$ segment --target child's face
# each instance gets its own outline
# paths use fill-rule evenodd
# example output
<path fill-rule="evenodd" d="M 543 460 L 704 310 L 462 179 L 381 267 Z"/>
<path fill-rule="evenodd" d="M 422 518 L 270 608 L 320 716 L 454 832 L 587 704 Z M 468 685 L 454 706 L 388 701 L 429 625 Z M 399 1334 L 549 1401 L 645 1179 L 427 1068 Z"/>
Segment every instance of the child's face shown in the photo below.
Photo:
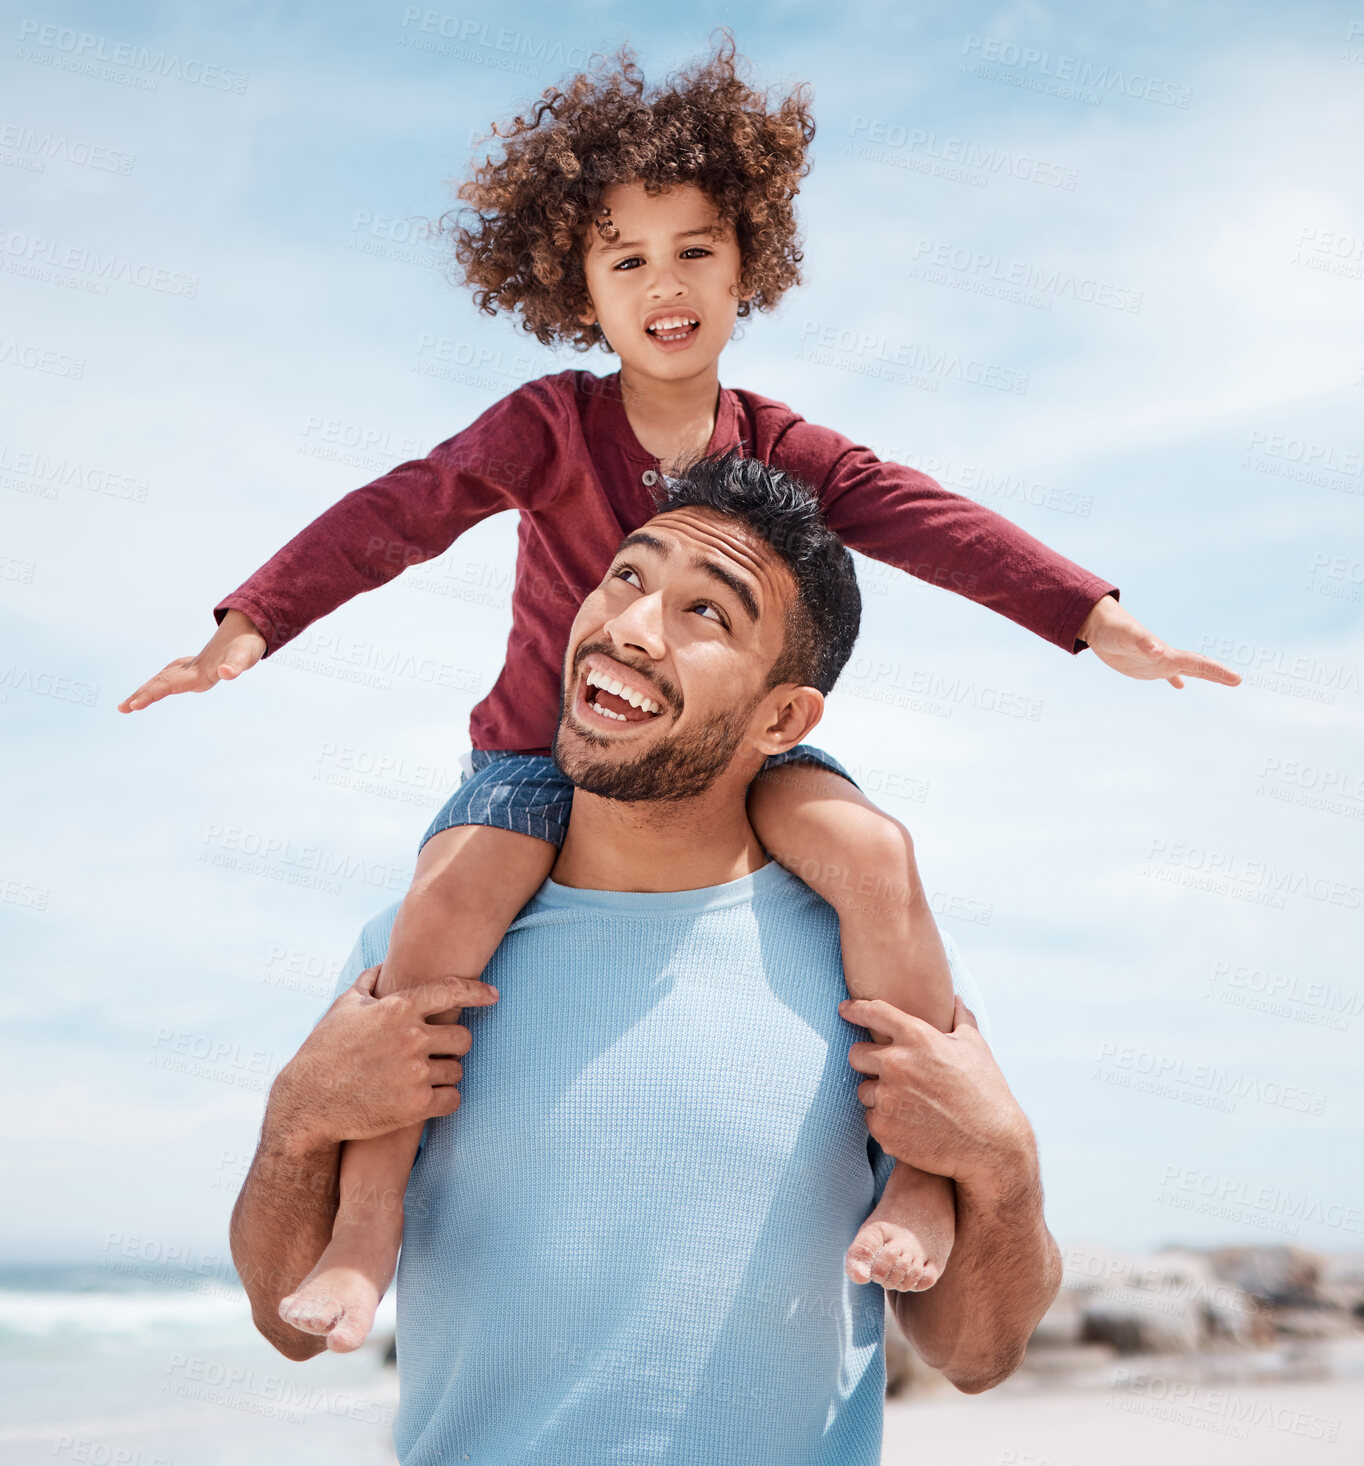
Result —
<path fill-rule="evenodd" d="M 731 338 L 739 303 L 740 249 L 731 225 L 713 233 L 719 225 L 718 212 L 703 191 L 693 184 L 679 185 L 651 198 L 639 182 L 610 186 L 603 201 L 619 234 L 610 244 L 601 240 L 595 227 L 588 228 L 584 268 L 592 307 L 580 317 L 586 325 L 598 321 L 610 346 L 630 373 L 675 381 L 711 368 Z M 675 316 L 692 319 L 699 323 L 672 342 L 647 328 Z"/>

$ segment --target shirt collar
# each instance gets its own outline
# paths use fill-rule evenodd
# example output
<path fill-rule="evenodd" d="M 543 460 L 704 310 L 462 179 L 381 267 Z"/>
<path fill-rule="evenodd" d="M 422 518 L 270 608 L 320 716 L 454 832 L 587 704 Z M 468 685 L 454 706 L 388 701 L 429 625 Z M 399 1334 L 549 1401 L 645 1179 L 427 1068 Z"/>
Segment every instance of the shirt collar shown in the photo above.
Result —
<path fill-rule="evenodd" d="M 641 445 L 635 435 L 625 411 L 620 383 L 620 375 L 618 371 L 601 380 L 601 395 L 607 404 L 616 438 L 626 458 L 632 462 L 652 468 L 658 460 Z M 719 389 L 715 426 L 706 450 L 707 454 L 722 452 L 739 445 L 738 416 L 733 394 L 721 384 Z"/>

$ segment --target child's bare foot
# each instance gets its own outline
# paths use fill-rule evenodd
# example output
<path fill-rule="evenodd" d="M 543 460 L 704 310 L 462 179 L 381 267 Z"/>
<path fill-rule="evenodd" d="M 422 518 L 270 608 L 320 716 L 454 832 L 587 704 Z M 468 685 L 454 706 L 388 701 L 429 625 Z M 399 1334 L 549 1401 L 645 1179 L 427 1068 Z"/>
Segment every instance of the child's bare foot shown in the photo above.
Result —
<path fill-rule="evenodd" d="M 332 1239 L 321 1258 L 295 1292 L 280 1301 L 279 1316 L 300 1331 L 326 1336 L 328 1350 L 347 1353 L 361 1347 L 372 1327 L 378 1304 L 394 1274 L 398 1247 L 374 1225 L 357 1226 L 338 1222 Z"/>
<path fill-rule="evenodd" d="M 845 1258 L 846 1275 L 856 1283 L 875 1282 L 893 1291 L 923 1291 L 938 1282 L 951 1250 L 955 1234 L 955 1193 L 952 1181 L 896 1162 L 880 1201 L 861 1227 Z"/>

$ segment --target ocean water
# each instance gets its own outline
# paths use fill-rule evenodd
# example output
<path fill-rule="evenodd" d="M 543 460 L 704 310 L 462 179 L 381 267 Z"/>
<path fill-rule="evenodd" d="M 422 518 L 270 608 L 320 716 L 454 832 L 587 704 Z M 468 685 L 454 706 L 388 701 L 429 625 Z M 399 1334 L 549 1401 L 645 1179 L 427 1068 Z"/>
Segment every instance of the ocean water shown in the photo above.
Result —
<path fill-rule="evenodd" d="M 283 1359 L 255 1332 L 244 1292 L 233 1282 L 186 1276 L 120 1277 L 99 1266 L 0 1268 L 0 1466 L 71 1462 L 94 1466 L 239 1466 L 244 1463 L 346 1466 L 392 1466 L 391 1427 L 397 1403 L 396 1371 L 382 1362 L 393 1324 L 391 1300 L 386 1300 L 371 1342 L 351 1356 L 324 1355 L 300 1365 Z"/>

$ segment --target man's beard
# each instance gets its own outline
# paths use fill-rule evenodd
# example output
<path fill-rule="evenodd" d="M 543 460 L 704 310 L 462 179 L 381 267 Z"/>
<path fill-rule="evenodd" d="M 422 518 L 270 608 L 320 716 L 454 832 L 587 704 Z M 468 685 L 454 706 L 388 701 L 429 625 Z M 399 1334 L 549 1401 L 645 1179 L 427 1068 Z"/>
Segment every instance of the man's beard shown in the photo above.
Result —
<path fill-rule="evenodd" d="M 556 765 L 575 787 L 598 796 L 626 802 L 647 801 L 661 802 L 680 801 L 704 794 L 729 765 L 742 742 L 749 718 L 764 694 L 760 692 L 744 709 L 732 710 L 691 734 L 660 739 L 633 760 L 610 755 L 614 740 L 575 727 L 578 746 L 566 749 L 563 733 L 569 698 L 576 681 L 576 669 L 561 688 L 560 715 L 552 752 Z M 592 651 L 603 648 L 580 647 L 578 662 Z M 672 697 L 672 716 L 680 712 L 680 698 Z"/>

